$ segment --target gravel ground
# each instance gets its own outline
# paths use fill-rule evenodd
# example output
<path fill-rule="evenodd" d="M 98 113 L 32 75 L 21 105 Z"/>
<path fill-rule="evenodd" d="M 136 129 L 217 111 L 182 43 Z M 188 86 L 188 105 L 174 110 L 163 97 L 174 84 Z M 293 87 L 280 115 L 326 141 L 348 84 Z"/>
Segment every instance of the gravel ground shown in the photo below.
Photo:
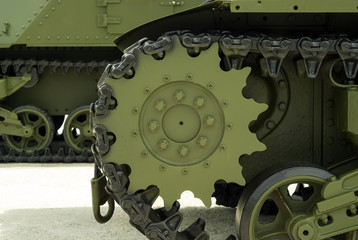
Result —
<path fill-rule="evenodd" d="M 98 224 L 92 215 L 90 181 L 93 175 L 93 164 L 0 164 L 0 240 L 49 240 L 53 239 L 58 240 L 111 240 L 115 239 L 136 240 L 147 239 L 130 225 L 128 216 L 117 206 L 113 217 L 107 224 Z M 183 228 L 187 227 L 199 217 L 206 220 L 206 229 L 214 240 L 223 240 L 231 234 L 235 234 L 235 209 L 219 207 L 212 204 L 212 208 L 207 208 L 189 192 L 184 192 L 180 201 L 184 219 L 182 224 Z M 156 208 L 163 203 L 159 200 L 155 204 Z"/>

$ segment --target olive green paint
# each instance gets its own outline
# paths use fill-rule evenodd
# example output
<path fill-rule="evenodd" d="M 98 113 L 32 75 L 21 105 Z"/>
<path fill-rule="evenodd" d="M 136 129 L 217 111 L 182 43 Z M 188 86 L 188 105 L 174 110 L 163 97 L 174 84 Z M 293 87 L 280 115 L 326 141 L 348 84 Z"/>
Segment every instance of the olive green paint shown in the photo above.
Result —
<path fill-rule="evenodd" d="M 88 0 L 28 0 L 24 1 L 2 0 L 0 11 L 0 48 L 6 48 L 14 44 L 24 44 L 28 46 L 113 46 L 113 40 L 117 37 L 133 28 L 155 19 L 162 17 L 199 5 L 203 0 L 177 1 L 143 0 L 135 1 L 126 0 L 118 1 Z"/>

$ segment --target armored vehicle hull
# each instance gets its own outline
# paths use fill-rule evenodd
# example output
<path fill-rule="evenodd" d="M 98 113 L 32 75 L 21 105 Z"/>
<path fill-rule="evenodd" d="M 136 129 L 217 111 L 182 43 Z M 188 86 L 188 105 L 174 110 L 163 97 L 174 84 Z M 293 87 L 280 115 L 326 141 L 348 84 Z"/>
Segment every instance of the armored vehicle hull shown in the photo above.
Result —
<path fill-rule="evenodd" d="M 113 39 L 135 27 L 146 23 L 154 19 L 175 13 L 199 4 L 201 1 L 192 1 L 184 3 L 183 1 L 122 1 L 82 0 L 78 1 L 60 0 L 46 0 L 14 1 L 6 0 L 1 2 L 0 15 L 0 133 L 3 139 L 0 143 L 0 162 L 72 162 L 93 161 L 90 151 L 90 146 L 94 141 L 89 124 L 89 104 L 97 99 L 96 85 L 101 74 L 107 64 L 121 58 L 121 53 L 113 43 Z M 135 10 L 137 14 L 132 14 Z"/>
<path fill-rule="evenodd" d="M 99 99 L 91 105 L 92 127 L 96 140 L 92 148 L 97 171 L 92 181 L 94 213 L 98 222 L 106 222 L 111 216 L 113 206 L 105 217 L 100 214 L 99 207 L 108 201 L 112 207 L 115 200 L 128 214 L 131 224 L 150 239 L 209 239 L 204 220 L 200 219 L 184 230 L 180 227 L 182 217 L 177 200 L 183 191 L 190 190 L 209 207 L 213 195 L 221 205 L 237 207 L 236 223 L 239 240 L 270 239 L 358 239 L 357 196 L 358 185 L 357 136 L 357 115 L 354 110 L 358 103 L 357 81 L 358 45 L 356 28 L 350 23 L 358 20 L 357 5 L 353 0 L 340 5 L 333 1 L 305 1 L 208 1 L 201 6 L 147 23 L 119 37 L 115 42 L 124 53 L 120 61 L 107 66 L 98 83 Z M 150 207 L 159 195 L 165 200 L 163 208 L 154 210 Z"/>

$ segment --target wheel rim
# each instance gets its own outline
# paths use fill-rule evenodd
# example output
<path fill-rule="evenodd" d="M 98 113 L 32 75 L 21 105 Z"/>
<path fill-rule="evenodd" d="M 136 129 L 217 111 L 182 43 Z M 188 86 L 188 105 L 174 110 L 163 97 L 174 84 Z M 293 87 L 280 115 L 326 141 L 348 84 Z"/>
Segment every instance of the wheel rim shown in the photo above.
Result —
<path fill-rule="evenodd" d="M 274 239 L 287 240 L 297 239 L 291 234 L 290 225 L 294 220 L 309 214 L 314 210 L 316 203 L 322 200 L 321 193 L 321 189 L 330 175 L 327 171 L 310 167 L 296 167 L 279 171 L 257 184 L 252 184 L 244 194 L 239 203 L 237 214 L 237 228 L 241 239 L 260 240 L 272 240 Z M 328 239 L 337 240 L 352 240 L 358 238 L 354 231 L 349 233 L 340 235 Z"/>
<path fill-rule="evenodd" d="M 50 145 L 53 138 L 54 130 L 54 125 L 52 119 L 45 112 L 40 109 L 36 107 L 30 106 L 24 106 L 14 110 L 22 124 L 31 128 L 33 132 L 32 136 L 28 137 L 23 137 L 7 135 L 6 140 L 10 147 L 14 149 L 19 152 L 23 150 L 28 153 L 31 153 L 36 150 L 41 150 Z"/>
<path fill-rule="evenodd" d="M 66 143 L 76 151 L 80 152 L 84 150 L 90 151 L 90 147 L 95 141 L 90 125 L 89 118 L 90 120 L 90 110 L 89 106 L 83 106 L 76 109 L 69 114 L 64 125 L 64 136 Z"/>

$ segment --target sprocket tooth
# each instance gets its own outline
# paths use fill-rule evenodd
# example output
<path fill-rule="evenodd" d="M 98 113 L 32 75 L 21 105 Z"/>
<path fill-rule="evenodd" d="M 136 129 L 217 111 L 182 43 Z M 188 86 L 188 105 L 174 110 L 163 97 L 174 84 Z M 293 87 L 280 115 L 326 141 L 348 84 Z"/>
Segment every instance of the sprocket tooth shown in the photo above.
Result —
<path fill-rule="evenodd" d="M 180 207 L 180 203 L 177 201 L 175 201 L 172 206 L 172 208 L 168 210 L 163 207 L 163 208 L 156 209 L 155 212 L 160 218 L 160 219 L 164 219 L 173 215 L 179 211 Z"/>
<path fill-rule="evenodd" d="M 187 228 L 181 232 L 178 233 L 176 240 L 207 240 L 210 238 L 208 233 L 204 231 L 205 227 L 205 222 L 203 219 L 199 218 L 191 225 Z"/>
<path fill-rule="evenodd" d="M 158 197 L 159 195 L 159 189 L 156 187 L 148 187 L 147 190 L 142 193 L 143 200 L 148 204 L 153 205 L 153 204 Z"/>

